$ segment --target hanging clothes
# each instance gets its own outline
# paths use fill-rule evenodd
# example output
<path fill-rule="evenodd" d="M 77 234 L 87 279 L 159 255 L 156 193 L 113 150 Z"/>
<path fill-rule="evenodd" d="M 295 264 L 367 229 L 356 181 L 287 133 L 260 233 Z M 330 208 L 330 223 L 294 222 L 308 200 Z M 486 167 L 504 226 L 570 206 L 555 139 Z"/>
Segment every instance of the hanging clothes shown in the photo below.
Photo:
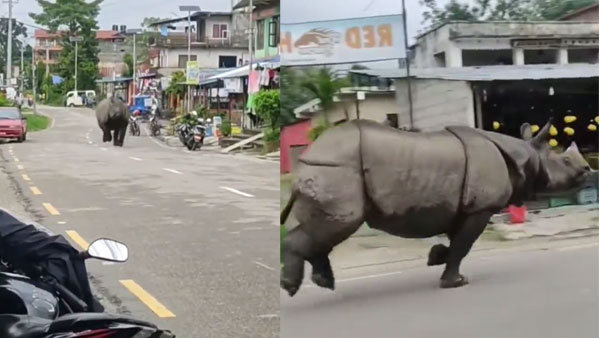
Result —
<path fill-rule="evenodd" d="M 224 87 L 228 92 L 233 93 L 243 93 L 242 80 L 239 78 L 227 78 L 223 80 Z"/>
<path fill-rule="evenodd" d="M 259 85 L 262 86 L 268 86 L 270 82 L 269 69 L 266 69 L 266 68 L 262 70 L 260 74 Z"/>
<path fill-rule="evenodd" d="M 249 77 L 248 92 L 250 94 L 258 92 L 260 88 L 259 82 L 260 78 L 260 72 L 252 70 Z"/>

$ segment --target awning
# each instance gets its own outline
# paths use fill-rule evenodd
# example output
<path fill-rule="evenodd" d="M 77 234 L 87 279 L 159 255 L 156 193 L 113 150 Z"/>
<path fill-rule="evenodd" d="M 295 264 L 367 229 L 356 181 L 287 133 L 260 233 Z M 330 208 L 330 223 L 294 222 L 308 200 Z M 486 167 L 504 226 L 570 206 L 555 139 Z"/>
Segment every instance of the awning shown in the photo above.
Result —
<path fill-rule="evenodd" d="M 249 70 L 249 65 L 246 65 L 211 77 L 208 79 L 238 78 L 239 77 L 248 76 Z M 279 68 L 280 62 L 279 56 L 274 57 L 263 60 L 258 60 L 253 63 L 253 68 L 256 68 L 257 66 L 274 69 L 275 68 Z"/>
<path fill-rule="evenodd" d="M 132 77 L 117 77 L 113 79 L 112 77 L 107 77 L 94 81 L 97 83 L 115 83 L 132 81 Z"/>

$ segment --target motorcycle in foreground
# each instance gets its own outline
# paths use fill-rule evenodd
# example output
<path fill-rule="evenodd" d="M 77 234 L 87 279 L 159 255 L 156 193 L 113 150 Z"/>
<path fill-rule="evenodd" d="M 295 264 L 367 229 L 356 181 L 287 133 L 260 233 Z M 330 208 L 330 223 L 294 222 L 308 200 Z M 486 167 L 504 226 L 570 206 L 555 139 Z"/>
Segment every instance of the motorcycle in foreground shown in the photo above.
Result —
<path fill-rule="evenodd" d="M 3 261 L 0 267 L 0 337 L 7 338 L 156 338 L 175 338 L 169 331 L 159 329 L 153 324 L 127 317 L 99 312 L 92 312 L 94 300 L 80 298 L 76 293 L 85 295 L 87 292 L 74 292 L 63 284 L 57 276 L 56 262 L 66 262 L 58 254 L 50 260 L 40 263 L 23 264 L 17 267 Z M 72 259 L 70 268 L 78 269 L 76 263 L 92 258 L 114 262 L 125 262 L 129 255 L 127 245 L 113 240 L 103 238 L 92 242 L 87 250 L 78 253 L 65 242 L 61 242 L 60 236 L 52 236 L 38 241 L 46 252 L 59 252 L 66 247 L 71 251 Z M 76 290 L 86 290 L 82 282 Z M 84 273 L 83 278 L 88 279 Z"/>

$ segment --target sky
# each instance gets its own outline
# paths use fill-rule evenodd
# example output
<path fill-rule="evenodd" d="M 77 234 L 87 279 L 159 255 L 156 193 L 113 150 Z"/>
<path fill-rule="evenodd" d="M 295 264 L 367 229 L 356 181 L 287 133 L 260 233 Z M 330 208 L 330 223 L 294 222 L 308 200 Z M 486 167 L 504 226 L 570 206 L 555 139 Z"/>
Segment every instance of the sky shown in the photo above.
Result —
<path fill-rule="evenodd" d="M 237 0 L 104 0 L 98 20 L 101 29 L 111 29 L 113 24 L 125 25 L 129 28 L 139 28 L 144 17 L 173 18 L 186 15 L 178 11 L 179 5 L 199 5 L 203 10 L 214 11 L 230 11 L 232 2 Z M 281 0 L 282 22 L 286 23 L 308 21 L 378 15 L 385 14 L 398 14 L 402 12 L 401 1 L 397 0 Z M 421 26 L 423 8 L 419 4 L 419 0 L 405 0 L 408 14 L 407 26 L 410 40 L 416 35 Z M 29 17 L 28 12 L 42 12 L 36 0 L 18 0 L 13 9 L 13 15 L 19 20 L 29 24 L 35 25 L 34 21 Z M 0 16 L 7 16 L 8 5 L 0 1 Z M 449 0 L 439 0 L 440 5 L 445 3 Z"/>

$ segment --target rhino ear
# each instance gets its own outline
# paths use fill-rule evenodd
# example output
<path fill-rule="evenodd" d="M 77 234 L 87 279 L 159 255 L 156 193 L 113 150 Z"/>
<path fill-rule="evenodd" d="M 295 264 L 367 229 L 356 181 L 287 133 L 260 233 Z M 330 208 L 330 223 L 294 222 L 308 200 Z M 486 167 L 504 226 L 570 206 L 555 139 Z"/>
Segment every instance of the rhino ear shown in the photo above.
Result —
<path fill-rule="evenodd" d="M 533 136 L 532 134 L 531 127 L 529 123 L 524 123 L 521 127 L 520 129 L 522 138 L 526 141 L 527 141 L 531 140 Z"/>
<path fill-rule="evenodd" d="M 579 149 L 578 148 L 578 147 L 574 141 L 570 144 L 570 146 L 564 151 L 567 152 L 572 151 L 570 152 L 580 153 Z"/>
<path fill-rule="evenodd" d="M 538 149 L 542 149 L 546 144 L 547 146 L 547 142 L 550 137 L 550 131 L 552 124 L 553 118 L 550 118 L 546 125 L 539 131 L 537 135 L 530 140 L 531 145 Z"/>

